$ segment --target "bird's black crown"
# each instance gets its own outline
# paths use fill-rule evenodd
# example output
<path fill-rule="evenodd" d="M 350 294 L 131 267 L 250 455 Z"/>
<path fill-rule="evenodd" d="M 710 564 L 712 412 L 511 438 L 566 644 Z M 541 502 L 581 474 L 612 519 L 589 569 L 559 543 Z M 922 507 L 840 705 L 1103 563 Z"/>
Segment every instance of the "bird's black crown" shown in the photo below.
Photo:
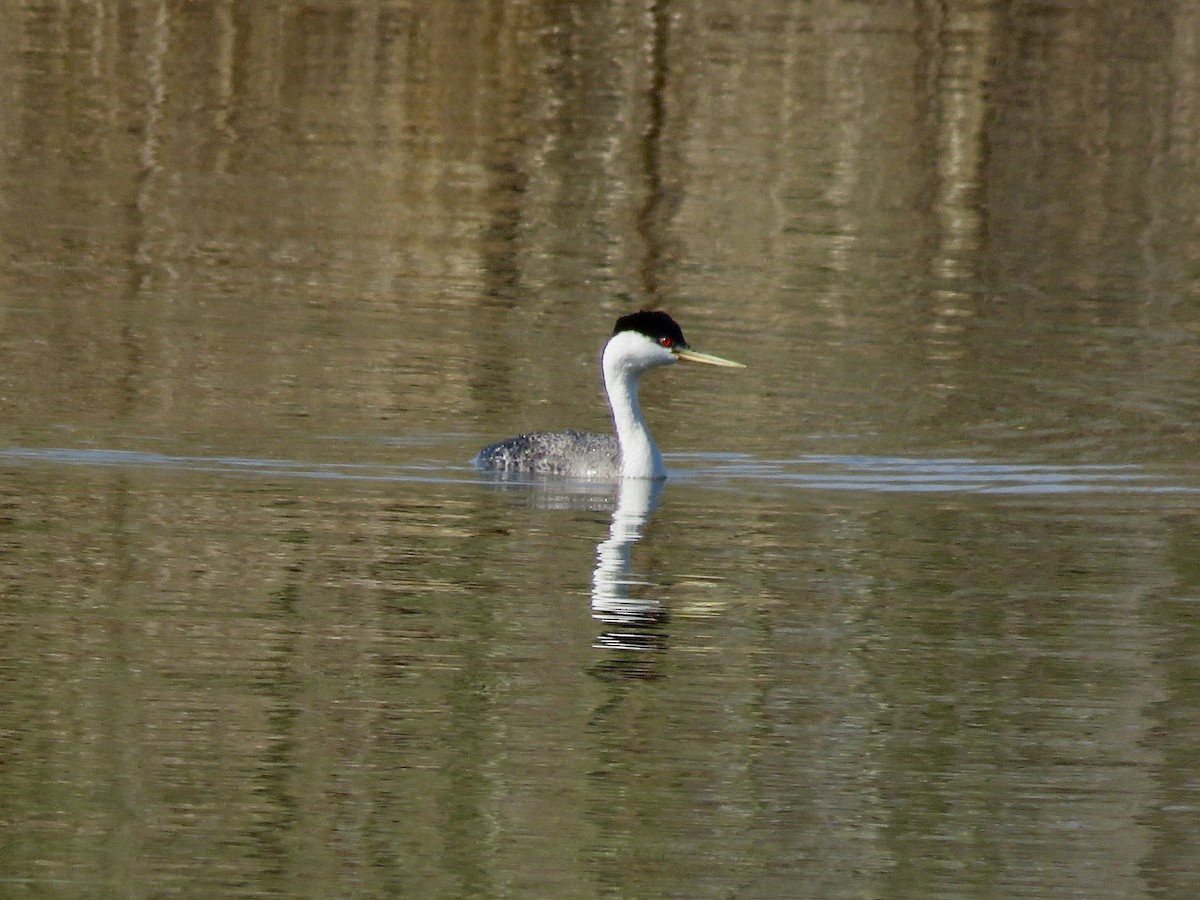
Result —
<path fill-rule="evenodd" d="M 680 327 L 670 315 L 661 311 L 643 310 L 620 317 L 617 321 L 613 331 L 613 336 L 626 331 L 633 331 L 644 335 L 657 342 L 667 337 L 669 341 L 666 346 L 684 348 L 688 346 Z"/>

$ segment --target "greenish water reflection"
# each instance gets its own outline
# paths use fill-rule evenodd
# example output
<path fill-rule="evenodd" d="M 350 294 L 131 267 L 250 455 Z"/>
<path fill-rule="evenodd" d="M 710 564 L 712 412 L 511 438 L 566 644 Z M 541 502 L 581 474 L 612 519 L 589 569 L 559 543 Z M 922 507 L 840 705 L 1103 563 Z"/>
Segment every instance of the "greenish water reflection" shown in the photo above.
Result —
<path fill-rule="evenodd" d="M 655 616 L 619 625 L 654 642 L 604 642 L 614 624 L 594 607 L 596 552 L 609 539 L 615 497 L 568 505 L 544 494 L 468 485 L 212 476 L 164 469 L 41 465 L 6 472 L 4 648 L 4 819 L 20 824 L 3 857 L 38 889 L 189 890 L 265 893 L 646 894 L 688 883 L 697 893 L 903 892 L 914 883 L 980 894 L 1140 887 L 1144 870 L 1181 838 L 1193 794 L 1193 656 L 1196 516 L 1189 503 L 1147 504 L 1145 496 L 964 494 L 770 489 L 762 494 L 678 483 L 625 547 L 633 596 L 654 606 Z"/>

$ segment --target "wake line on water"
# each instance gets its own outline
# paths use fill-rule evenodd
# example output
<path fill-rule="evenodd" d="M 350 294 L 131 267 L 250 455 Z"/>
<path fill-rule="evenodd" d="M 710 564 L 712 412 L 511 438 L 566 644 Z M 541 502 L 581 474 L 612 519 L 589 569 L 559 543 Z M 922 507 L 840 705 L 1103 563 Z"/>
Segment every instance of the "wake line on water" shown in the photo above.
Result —
<path fill-rule="evenodd" d="M 723 456 L 712 464 L 688 471 L 689 480 L 755 481 L 818 490 L 850 490 L 883 492 L 1025 494 L 1074 493 L 1200 493 L 1200 486 L 1173 483 L 1164 475 L 1151 473 L 1134 464 L 1085 464 L 1070 466 L 1043 464 L 1010 464 L 963 458 L 930 459 L 844 455 L 808 455 L 792 459 L 756 460 L 749 457 Z"/>
<path fill-rule="evenodd" d="M 790 459 L 758 460 L 740 455 L 678 454 L 667 459 L 692 464 L 687 468 L 670 468 L 670 482 L 690 484 L 711 483 L 768 485 L 779 488 L 844 491 L 931 493 L 1044 494 L 1089 493 L 1197 494 L 1200 486 L 1178 483 L 1168 475 L 1151 473 L 1134 464 L 1088 464 L 1072 466 L 1041 464 L 1010 464 L 962 458 L 931 459 L 843 455 L 809 455 Z M 0 462 L 103 468 L 114 467 L 271 478 L 458 484 L 487 483 L 487 479 L 468 466 L 332 463 L 233 456 L 174 455 L 151 452 L 89 448 L 0 448 Z M 568 480 L 531 480 L 530 488 L 563 486 Z"/>
<path fill-rule="evenodd" d="M 0 448 L 0 460 L 86 467 L 109 468 L 115 467 L 269 477 L 335 480 L 425 482 L 440 483 L 474 483 L 477 479 L 448 476 L 444 468 L 435 466 L 384 466 L 372 464 L 330 463 L 231 456 L 211 456 L 172 455 L 149 452 L 104 449 Z"/>

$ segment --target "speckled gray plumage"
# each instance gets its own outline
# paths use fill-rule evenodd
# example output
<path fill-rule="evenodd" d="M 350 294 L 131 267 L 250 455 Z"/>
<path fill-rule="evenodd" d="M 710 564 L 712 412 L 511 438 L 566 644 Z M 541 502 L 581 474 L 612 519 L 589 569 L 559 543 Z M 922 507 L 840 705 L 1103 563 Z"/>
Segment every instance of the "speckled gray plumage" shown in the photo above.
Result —
<path fill-rule="evenodd" d="M 619 478 L 621 473 L 619 446 L 614 435 L 568 431 L 559 433 L 526 433 L 485 447 L 476 458 L 476 465 L 483 470 L 502 472 L 524 472 L 585 478 Z"/>

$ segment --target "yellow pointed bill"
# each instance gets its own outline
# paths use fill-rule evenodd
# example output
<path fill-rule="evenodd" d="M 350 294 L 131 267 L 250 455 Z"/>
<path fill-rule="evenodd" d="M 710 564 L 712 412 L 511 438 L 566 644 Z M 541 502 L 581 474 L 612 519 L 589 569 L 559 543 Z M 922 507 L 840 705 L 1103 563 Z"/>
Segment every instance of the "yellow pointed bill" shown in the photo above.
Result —
<path fill-rule="evenodd" d="M 696 351 L 689 348 L 690 349 L 675 349 L 675 355 L 682 360 L 706 364 L 722 367 L 739 368 L 746 368 L 744 364 L 733 361 L 716 356 Z"/>

